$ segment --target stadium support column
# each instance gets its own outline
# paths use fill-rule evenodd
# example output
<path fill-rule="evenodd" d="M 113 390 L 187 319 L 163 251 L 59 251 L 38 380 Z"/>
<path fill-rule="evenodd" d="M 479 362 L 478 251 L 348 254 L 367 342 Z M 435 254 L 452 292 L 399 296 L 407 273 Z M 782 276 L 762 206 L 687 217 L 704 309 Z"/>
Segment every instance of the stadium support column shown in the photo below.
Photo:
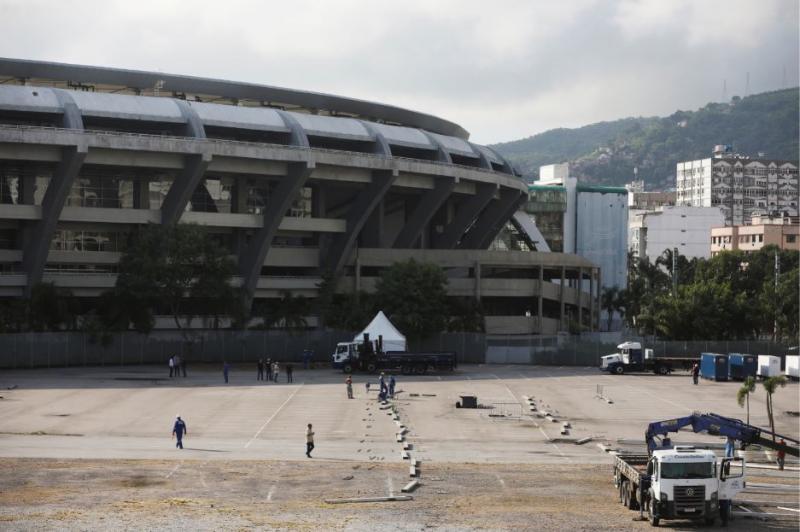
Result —
<path fill-rule="evenodd" d="M 264 210 L 263 223 L 244 250 L 240 255 L 239 268 L 243 279 L 242 286 L 246 299 L 246 308 L 251 304 L 261 270 L 274 237 L 286 212 L 298 195 L 314 168 L 314 162 L 289 163 L 287 175 L 283 178 L 268 198 Z"/>
<path fill-rule="evenodd" d="M 578 301 L 578 316 L 579 332 L 582 331 L 583 325 L 582 317 L 583 317 L 582 293 L 583 273 L 583 268 L 578 266 L 578 281 L 577 285 Z"/>
<path fill-rule="evenodd" d="M 539 286 L 537 302 L 537 317 L 539 325 L 539 334 L 542 334 L 543 318 L 543 294 L 544 272 L 543 274 L 544 267 L 542 263 L 540 263 L 538 276 Z"/>
<path fill-rule="evenodd" d="M 454 249 L 464 233 L 470 226 L 480 213 L 492 199 L 494 193 L 497 188 L 495 184 L 485 183 L 480 183 L 475 185 L 475 192 L 472 197 L 462 202 L 457 209 L 456 215 L 450 223 L 445 227 L 443 232 L 434 242 L 434 247 L 438 249 Z"/>
<path fill-rule="evenodd" d="M 195 153 L 185 156 L 183 167 L 172 184 L 161 207 L 161 223 L 167 225 L 174 224 L 179 221 L 188 203 L 192 197 L 197 187 L 201 183 L 212 158 L 211 154 L 203 149 Z M 205 141 L 206 136 L 203 124 L 196 112 L 188 103 L 182 100 L 175 100 L 185 121 L 185 134 L 189 137 Z"/>
<path fill-rule="evenodd" d="M 501 189 L 499 199 L 490 203 L 480 215 L 478 219 L 461 241 L 459 248 L 464 249 L 486 249 L 503 226 L 516 210 L 523 196 L 520 190 L 514 189 Z"/>
<path fill-rule="evenodd" d="M 423 231 L 435 214 L 451 194 L 455 186 L 455 180 L 448 178 L 437 178 L 434 188 L 424 193 L 418 204 L 404 225 L 394 242 L 393 247 L 399 249 L 413 248 L 415 244 L 419 239 Z"/>
<path fill-rule="evenodd" d="M 559 325 L 559 330 L 562 331 L 564 330 L 565 316 L 565 291 L 566 277 L 565 266 L 562 266 L 561 269 L 560 286 L 559 301 L 560 306 Z"/>
<path fill-rule="evenodd" d="M 321 262 L 325 270 L 337 275 L 349 257 L 356 239 L 363 228 L 372 212 L 383 198 L 397 178 L 399 173 L 397 169 L 389 170 L 373 170 L 371 178 L 371 183 L 359 192 L 349 210 L 346 220 L 346 232 L 336 236 L 324 257 L 321 257 Z"/>
<path fill-rule="evenodd" d="M 589 274 L 589 291 L 590 299 L 589 303 L 590 313 L 590 324 L 589 322 L 590 331 L 594 332 L 596 330 L 595 325 L 595 299 L 594 295 L 595 287 L 595 269 L 590 267 Z"/>
<path fill-rule="evenodd" d="M 242 277 L 242 287 L 245 297 L 245 308 L 250 309 L 261 270 L 275 235 L 287 211 L 302 189 L 315 166 L 315 162 L 310 160 L 287 164 L 287 174 L 270 195 L 267 200 L 264 210 L 262 226 L 253 237 L 247 246 L 243 246 L 239 255 L 239 270 Z M 307 148 L 311 145 L 304 130 L 292 115 L 284 111 L 277 111 L 290 131 L 290 145 Z"/>
<path fill-rule="evenodd" d="M 52 176 L 41 205 L 41 217 L 27 233 L 23 253 L 23 269 L 27 275 L 27 282 L 24 293 L 26 297 L 30 297 L 33 286 L 41 282 L 52 238 L 65 203 L 74 180 L 81 168 L 88 152 L 88 148 L 84 138 L 79 138 L 75 146 L 66 146 L 61 149 L 61 158 Z M 67 129 L 84 130 L 83 120 L 79 109 L 67 91 L 52 88 L 62 109 L 62 126 Z"/>

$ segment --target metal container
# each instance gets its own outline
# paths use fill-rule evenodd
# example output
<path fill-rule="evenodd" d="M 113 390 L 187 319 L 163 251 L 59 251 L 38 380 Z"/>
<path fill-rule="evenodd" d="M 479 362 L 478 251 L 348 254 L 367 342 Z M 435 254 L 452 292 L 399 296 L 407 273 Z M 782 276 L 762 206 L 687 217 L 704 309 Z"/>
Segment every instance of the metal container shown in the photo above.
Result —
<path fill-rule="evenodd" d="M 754 355 L 737 353 L 731 353 L 728 355 L 729 371 L 729 379 L 742 381 L 749 377 L 755 377 L 757 370 L 757 359 Z"/>
<path fill-rule="evenodd" d="M 700 374 L 702 378 L 717 381 L 727 381 L 729 371 L 728 356 L 724 354 L 712 353 L 701 353 Z"/>
<path fill-rule="evenodd" d="M 765 378 L 777 376 L 781 375 L 781 364 L 780 357 L 769 355 L 758 355 L 758 364 L 757 375 L 760 377 Z"/>

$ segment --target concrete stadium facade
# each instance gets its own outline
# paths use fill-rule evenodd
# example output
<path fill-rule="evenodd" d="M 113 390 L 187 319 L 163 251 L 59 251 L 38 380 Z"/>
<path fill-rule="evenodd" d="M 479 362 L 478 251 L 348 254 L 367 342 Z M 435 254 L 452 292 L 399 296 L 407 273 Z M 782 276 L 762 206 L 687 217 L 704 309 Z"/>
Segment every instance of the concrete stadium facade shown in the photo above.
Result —
<path fill-rule="evenodd" d="M 240 282 L 251 300 L 277 298 L 283 290 L 314 298 L 323 272 L 334 272 L 340 279 L 338 290 L 371 289 L 382 268 L 412 257 L 441 264 L 449 275 L 451 296 L 480 298 L 487 309 L 487 332 L 554 333 L 577 321 L 587 330 L 597 327 L 599 271 L 591 262 L 571 254 L 486 251 L 489 245 L 527 197 L 527 187 L 508 162 L 491 149 L 468 142 L 468 133 L 457 124 L 429 115 L 372 102 L 265 86 L 155 73 L 7 59 L 0 59 L 0 297 L 26 297 L 37 282 L 50 281 L 70 289 L 77 297 L 90 299 L 115 285 L 117 263 L 126 237 L 137 225 L 188 222 L 199 224 L 237 259 Z M 590 293 L 576 291 L 577 279 L 591 285 Z"/>

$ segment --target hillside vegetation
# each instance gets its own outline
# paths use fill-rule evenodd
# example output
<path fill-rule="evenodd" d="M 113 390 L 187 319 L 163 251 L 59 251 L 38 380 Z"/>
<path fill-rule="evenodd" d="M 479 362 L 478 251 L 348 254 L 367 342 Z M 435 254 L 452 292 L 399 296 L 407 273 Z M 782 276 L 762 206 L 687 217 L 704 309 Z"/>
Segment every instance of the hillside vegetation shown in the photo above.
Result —
<path fill-rule="evenodd" d="M 492 146 L 518 167 L 528 179 L 537 179 L 540 165 L 570 162 L 571 174 L 590 183 L 619 186 L 633 180 L 633 169 L 638 166 L 638 177 L 644 179 L 648 191 L 675 187 L 675 170 L 677 162 L 709 157 L 715 144 L 731 144 L 736 152 L 753 156 L 763 151 L 770 158 L 797 160 L 798 154 L 798 139 L 800 135 L 798 87 L 740 98 L 735 96 L 730 103 L 710 103 L 696 111 L 678 111 L 668 117 L 639 117 L 597 123 L 574 129 L 555 129 L 520 140 L 498 144 Z"/>

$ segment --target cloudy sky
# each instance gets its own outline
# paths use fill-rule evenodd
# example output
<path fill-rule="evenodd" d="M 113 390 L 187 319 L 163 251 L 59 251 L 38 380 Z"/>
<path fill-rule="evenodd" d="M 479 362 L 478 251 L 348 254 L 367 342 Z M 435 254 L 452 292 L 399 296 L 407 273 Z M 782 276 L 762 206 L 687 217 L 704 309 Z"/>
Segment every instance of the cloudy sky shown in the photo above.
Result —
<path fill-rule="evenodd" d="M 149 70 L 260 83 L 368 99 L 434 114 L 461 124 L 480 144 L 514 140 L 556 127 L 571 127 L 628 116 L 671 114 L 675 109 L 695 109 L 710 101 L 723 101 L 723 84 L 727 83 L 727 97 L 745 94 L 748 71 L 750 94 L 798 84 L 798 0 L 423 0 L 298 0 L 156 1 L 0 0 L 0 56 Z"/>

